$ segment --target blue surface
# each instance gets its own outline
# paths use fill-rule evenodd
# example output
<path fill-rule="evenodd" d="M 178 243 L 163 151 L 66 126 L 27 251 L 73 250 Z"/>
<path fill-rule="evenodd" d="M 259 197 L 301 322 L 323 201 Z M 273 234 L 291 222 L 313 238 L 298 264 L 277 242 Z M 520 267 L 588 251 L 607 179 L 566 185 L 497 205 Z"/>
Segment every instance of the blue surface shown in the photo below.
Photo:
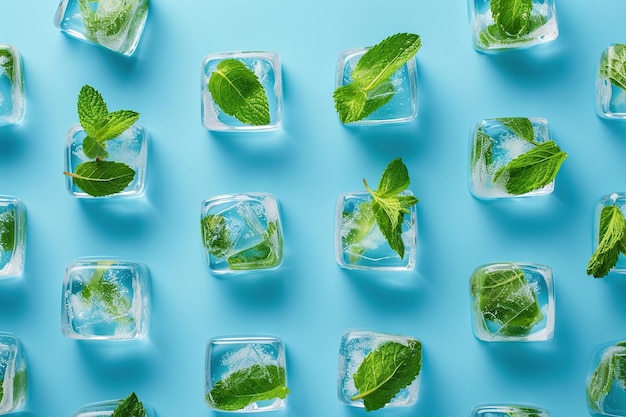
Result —
<path fill-rule="evenodd" d="M 612 277 L 596 280 L 584 274 L 591 253 L 593 208 L 602 195 L 625 189 L 626 124 L 598 119 L 593 112 L 594 69 L 602 51 L 611 43 L 625 42 L 626 1 L 558 1 L 559 37 L 555 42 L 523 51 L 484 56 L 472 49 L 466 2 L 394 0 L 385 3 L 346 1 L 152 1 L 144 35 L 134 56 L 128 59 L 65 36 L 52 23 L 57 1 L 0 0 L 0 42 L 15 45 L 24 57 L 28 113 L 20 126 L 0 128 L 0 193 L 21 197 L 28 209 L 28 240 L 24 278 L 0 282 L 0 331 L 12 331 L 22 339 L 30 367 L 30 395 L 23 416 L 69 416 L 84 403 L 126 396 L 133 389 L 162 416 L 212 416 L 203 399 L 205 345 L 209 338 L 230 335 L 277 335 L 285 341 L 290 393 L 287 408 L 276 416 L 365 416 L 365 411 L 340 405 L 336 395 L 337 357 L 341 334 L 350 327 L 413 335 L 424 342 L 424 364 L 417 406 L 376 412 L 382 416 L 465 416 L 479 403 L 532 402 L 558 417 L 587 415 L 583 385 L 591 353 L 597 344 L 624 337 L 626 278 Z M 77 121 L 75 100 L 83 83 L 100 89 L 111 108 L 136 109 L 151 138 L 145 199 L 109 202 L 79 201 L 67 192 L 62 172 L 65 131 Z M 408 166 L 418 204 L 418 257 L 414 273 L 368 273 L 340 270 L 333 258 L 334 211 L 338 194 L 360 189 L 363 176 L 375 183 L 387 163 L 400 155 Z M 61 289 L 65 265 L 77 257 L 111 255 L 146 263 L 152 271 L 153 315 L 148 341 L 141 343 L 83 343 L 63 338 L 60 329 Z M 543 117 L 549 120 L 554 138 L 569 155 L 557 179 L 555 192 L 547 197 L 510 201 L 483 202 L 470 197 L 467 180 L 469 131 L 480 119 L 509 116 Z M 344 49 L 370 45 L 401 30 L 420 34 L 424 45 L 417 55 L 420 103 L 417 121 L 406 125 L 371 128 L 345 128 L 338 123 L 332 100 L 337 55 Z M 471 335 L 469 278 L 476 265 L 503 261 L 530 262 L 550 265 L 555 273 L 556 325 L 552 341 L 530 344 L 485 344 Z M 209 134 L 200 123 L 200 66 L 206 54 L 236 50 L 277 51 L 283 64 L 285 122 L 279 132 Z M 210 274 L 201 249 L 199 222 L 201 200 L 215 195 L 248 191 L 273 193 L 280 202 L 284 224 L 285 262 L 279 270 L 265 274 L 218 279 Z"/>

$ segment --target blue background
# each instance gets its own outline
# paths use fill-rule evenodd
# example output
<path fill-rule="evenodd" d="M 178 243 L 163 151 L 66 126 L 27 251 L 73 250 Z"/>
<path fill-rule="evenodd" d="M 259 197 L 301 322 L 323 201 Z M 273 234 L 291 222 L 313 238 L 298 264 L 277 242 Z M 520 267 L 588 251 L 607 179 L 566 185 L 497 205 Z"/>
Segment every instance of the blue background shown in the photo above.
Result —
<path fill-rule="evenodd" d="M 532 49 L 488 56 L 473 51 L 465 1 L 293 1 L 289 0 L 153 1 L 142 40 L 130 60 L 65 36 L 52 23 L 57 1 L 0 0 L 0 42 L 15 45 L 24 57 L 28 112 L 21 126 L 0 128 L 0 193 L 18 196 L 28 209 L 28 240 L 24 278 L 0 281 L 0 330 L 14 332 L 24 343 L 30 367 L 30 395 L 23 416 L 68 416 L 84 403 L 126 396 L 133 389 L 162 416 L 213 416 L 203 401 L 205 344 L 212 336 L 273 334 L 282 338 L 287 348 L 289 395 L 287 408 L 276 416 L 364 416 L 366 411 L 341 405 L 336 398 L 337 353 L 342 332 L 353 327 L 413 335 L 423 341 L 424 363 L 418 403 L 415 407 L 381 410 L 378 416 L 465 416 L 476 404 L 508 402 L 535 403 L 557 416 L 586 416 L 584 387 L 589 358 L 595 345 L 624 336 L 626 280 L 616 276 L 597 281 L 584 273 L 592 248 L 593 207 L 603 194 L 625 190 L 626 123 L 599 120 L 593 112 L 594 69 L 603 49 L 615 42 L 626 43 L 624 0 L 561 1 L 556 4 L 560 35 L 556 41 Z M 76 96 L 84 83 L 101 90 L 111 109 L 129 108 L 141 112 L 140 122 L 151 135 L 146 197 L 139 201 L 78 201 L 67 192 L 62 171 L 65 132 L 77 121 Z M 334 210 L 338 194 L 360 189 L 363 176 L 375 183 L 389 160 L 401 156 L 408 165 L 418 203 L 418 257 L 414 273 L 362 273 L 340 270 L 333 257 Z M 61 287 L 66 264 L 79 256 L 117 256 L 146 263 L 153 274 L 153 311 L 149 340 L 138 343 L 83 343 L 63 338 L 60 329 Z M 479 119 L 509 116 L 546 117 L 556 141 L 569 155 L 558 175 L 554 194 L 540 198 L 485 202 L 470 197 L 467 183 L 469 130 Z M 344 49 L 371 45 L 401 30 L 421 34 L 424 47 L 417 53 L 420 110 L 416 121 L 406 125 L 355 129 L 339 125 L 332 103 L 337 55 Z M 556 330 L 552 341 L 531 344 L 485 344 L 471 334 L 468 282 L 474 268 L 486 262 L 521 261 L 551 265 L 556 277 Z M 206 132 L 200 124 L 200 65 L 205 54 L 237 50 L 277 51 L 284 67 L 284 125 L 280 131 L 255 134 L 218 134 Z M 248 191 L 271 192 L 279 199 L 284 224 L 285 260 L 281 269 L 264 274 L 215 278 L 204 262 L 199 230 L 200 202 L 214 195 Z"/>

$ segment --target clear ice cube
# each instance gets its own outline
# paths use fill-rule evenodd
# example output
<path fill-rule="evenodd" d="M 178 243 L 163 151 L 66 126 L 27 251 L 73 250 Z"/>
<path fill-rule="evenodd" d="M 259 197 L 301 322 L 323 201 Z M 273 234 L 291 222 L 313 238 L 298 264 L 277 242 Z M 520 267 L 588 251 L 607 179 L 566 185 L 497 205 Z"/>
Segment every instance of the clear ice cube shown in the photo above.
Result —
<path fill-rule="evenodd" d="M 0 44 L 0 126 L 20 123 L 23 119 L 25 112 L 25 97 L 22 59 L 16 48 L 10 45 Z"/>
<path fill-rule="evenodd" d="M 24 269 L 26 230 L 26 210 L 24 204 L 17 198 L 10 196 L 0 196 L 0 278 L 16 277 L 21 275 Z"/>
<path fill-rule="evenodd" d="M 133 54 L 139 42 L 146 22 L 150 0 L 102 0 L 98 1 L 76 0 L 62 0 L 57 9 L 54 20 L 54 25 L 70 36 L 92 44 L 98 45 L 107 49 L 125 56 L 129 56 Z"/>
<path fill-rule="evenodd" d="M 487 405 L 477 407 L 472 410 L 471 417 L 550 417 L 550 413 L 543 409 L 530 405 Z"/>
<path fill-rule="evenodd" d="M 624 76 L 624 70 L 626 63 L 626 44 L 613 44 L 603 51 L 601 58 L 596 71 L 595 96 L 595 108 L 596 114 L 600 117 L 608 119 L 626 119 L 626 79 Z"/>
<path fill-rule="evenodd" d="M 125 399 L 120 399 L 118 400 L 112 400 L 93 403 L 84 406 L 77 410 L 73 415 L 73 417 L 108 417 L 112 415 L 114 411 Z M 142 402 L 143 406 L 146 412 L 145 417 L 157 417 L 152 406 L 143 401 Z"/>
<path fill-rule="evenodd" d="M 620 340 L 601 344 L 594 349 L 587 374 L 586 383 L 586 392 L 588 412 L 592 417 L 615 416 L 626 416 L 626 377 L 624 373 L 626 369 L 626 341 Z"/>
<path fill-rule="evenodd" d="M 217 196 L 206 200 L 202 203 L 201 222 L 202 237 L 206 258 L 210 269 L 216 273 L 277 268 L 282 262 L 283 253 L 282 230 L 278 207 L 276 200 L 271 194 L 263 193 L 249 193 Z"/>
<path fill-rule="evenodd" d="M 621 213 L 626 217 L 626 192 L 620 192 L 618 193 L 613 193 L 602 196 L 600 200 L 596 205 L 594 214 L 593 233 L 593 252 L 595 252 L 599 244 L 600 223 L 601 213 L 603 208 L 609 206 L 614 206 L 618 207 Z M 614 274 L 621 275 L 626 274 L 626 257 L 623 253 L 619 253 L 617 261 L 614 267 L 610 270 L 609 274 Z"/>
<path fill-rule="evenodd" d="M 26 401 L 28 386 L 27 368 L 22 345 L 19 339 L 11 333 L 0 333 L 0 393 L 2 393 L 0 400 L 0 414 L 6 414 L 17 410 L 23 407 Z"/>
<path fill-rule="evenodd" d="M 208 405 L 212 408 L 223 411 L 251 412 L 277 410 L 285 407 L 286 399 L 277 397 L 251 402 L 237 410 L 224 410 L 212 393 L 214 388 L 232 375 L 239 375 L 257 367 L 270 367 L 274 369 L 280 369 L 284 375 L 283 386 L 287 386 L 285 353 L 282 341 L 274 337 L 228 337 L 224 338 L 212 338 L 207 344 L 205 379 L 205 395 Z"/>
<path fill-rule="evenodd" d="M 65 337 L 76 339 L 101 340 L 122 340 L 143 338 L 147 335 L 150 312 L 150 290 L 149 271 L 145 265 L 133 262 L 101 258 L 81 258 L 69 264 L 66 269 L 63 289 L 62 310 L 62 331 Z"/>

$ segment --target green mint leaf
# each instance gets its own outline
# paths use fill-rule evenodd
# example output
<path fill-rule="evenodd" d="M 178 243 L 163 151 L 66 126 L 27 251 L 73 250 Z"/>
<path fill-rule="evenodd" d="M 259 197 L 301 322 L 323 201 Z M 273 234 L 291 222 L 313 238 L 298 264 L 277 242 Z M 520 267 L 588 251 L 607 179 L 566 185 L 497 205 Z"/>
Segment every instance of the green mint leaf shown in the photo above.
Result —
<path fill-rule="evenodd" d="M 96 2 L 93 0 L 80 0 L 78 1 L 82 16 L 82 19 L 87 32 L 88 37 L 97 44 L 99 37 L 111 37 L 121 32 L 124 28 L 128 26 L 132 17 L 132 12 L 139 2 L 138 0 L 111 0 Z M 92 7 L 91 3 L 97 3 L 95 11 Z"/>
<path fill-rule="evenodd" d="M 204 245 L 211 254 L 216 257 L 221 258 L 225 257 L 232 249 L 232 243 L 230 239 L 230 233 L 224 216 L 218 215 L 208 215 L 201 219 L 202 236 Z"/>
<path fill-rule="evenodd" d="M 251 248 L 247 249 L 232 256 L 226 259 L 231 270 L 244 270 L 265 268 L 269 268 L 277 265 L 279 261 L 279 254 L 276 250 L 280 251 L 282 246 L 281 236 L 280 236 L 276 222 L 270 222 L 264 240 Z"/>
<path fill-rule="evenodd" d="M 353 377 L 355 385 L 359 393 L 350 399 L 354 400 L 363 399 L 366 411 L 372 411 L 382 408 L 388 403 L 404 388 L 411 384 L 421 371 L 421 343 L 416 340 L 409 340 L 406 345 L 396 342 L 386 342 L 368 354 L 360 365 Z"/>
<path fill-rule="evenodd" d="M 497 26 L 509 36 L 518 36 L 527 32 L 531 16 L 532 6 L 532 0 L 490 0 L 490 6 L 493 18 Z"/>
<path fill-rule="evenodd" d="M 607 349 L 602 355 L 598 364 L 591 377 L 587 382 L 586 389 L 587 400 L 592 409 L 600 414 L 604 413 L 603 406 L 604 399 L 610 391 L 613 381 L 617 376 L 617 372 L 621 373 L 617 382 L 623 384 L 624 359 L 626 354 L 626 346 L 621 342 Z"/>
<path fill-rule="evenodd" d="M 120 324 L 131 324 L 135 321 L 128 314 L 131 307 L 131 303 L 120 291 L 116 284 L 103 278 L 107 270 L 107 267 L 97 267 L 87 283 L 83 287 L 81 291 L 81 295 L 85 303 L 91 303 L 96 302 L 100 303 L 105 312 Z M 113 262 L 107 261 L 102 261 L 100 265 L 109 265 Z"/>
<path fill-rule="evenodd" d="M 333 95 L 337 112 L 342 123 L 350 123 L 363 119 L 390 100 L 396 92 L 393 86 L 388 79 L 412 58 L 417 52 L 421 46 L 421 40 L 419 35 L 404 33 L 399 33 L 389 37 L 367 50 L 358 62 L 352 73 L 352 83 L 337 88 Z"/>
<path fill-rule="evenodd" d="M 599 71 L 601 77 L 609 80 L 614 85 L 626 91 L 626 44 L 616 44 L 612 46 L 603 54 Z"/>
<path fill-rule="evenodd" d="M 407 169 L 402 160 L 399 158 L 390 162 L 381 177 L 377 191 L 373 192 L 364 178 L 363 182 L 366 188 L 371 195 L 373 200 L 371 204 L 373 213 L 380 230 L 392 249 L 397 252 L 400 257 L 403 258 L 405 248 L 401 237 L 402 231 L 402 224 L 404 220 L 404 215 L 410 213 L 408 209 L 417 203 L 418 199 L 412 196 L 399 196 L 399 194 L 407 188 L 410 183 Z"/>
<path fill-rule="evenodd" d="M 13 84 L 14 68 L 14 57 L 9 49 L 0 49 L 0 64 L 3 68 L 4 72 Z M 2 73 L 0 70 L 0 76 Z"/>
<path fill-rule="evenodd" d="M 110 155 L 109 154 L 104 144 L 94 139 L 90 136 L 86 136 L 83 142 L 83 151 L 86 157 L 94 159 L 97 158 L 103 159 L 106 158 Z"/>
<path fill-rule="evenodd" d="M 225 59 L 218 64 L 216 71 L 211 74 L 208 84 L 208 89 L 213 99 L 223 112 L 234 117 L 245 124 L 257 126 L 270 124 L 269 105 L 265 90 L 255 73 L 242 62 L 236 59 Z"/>
<path fill-rule="evenodd" d="M 135 175 L 135 171 L 124 163 L 108 161 L 89 161 L 78 165 L 75 173 L 64 173 L 72 178 L 75 184 L 84 192 L 92 196 L 98 197 L 110 195 L 118 193 L 124 190 L 132 181 Z"/>
<path fill-rule="evenodd" d="M 514 159 L 494 173 L 493 179 L 494 183 L 502 179 L 508 193 L 515 195 L 521 195 L 541 188 L 552 182 L 559 170 L 562 163 L 566 158 L 567 154 L 561 151 L 554 141 L 547 141 L 526 152 Z"/>
<path fill-rule="evenodd" d="M 13 251 L 15 246 L 15 210 L 9 210 L 0 214 L 0 250 L 5 251 Z"/>
<path fill-rule="evenodd" d="M 101 142 L 103 142 L 115 138 L 124 132 L 134 124 L 138 119 L 140 115 L 136 112 L 128 110 L 121 110 L 107 114 L 107 119 L 103 126 L 94 134 L 94 138 Z"/>
<path fill-rule="evenodd" d="M 592 275 L 596 278 L 601 278 L 607 275 L 616 264 L 620 253 L 626 254 L 626 220 L 619 207 L 613 205 L 603 207 L 600 214 L 599 228 L 598 245 L 588 264 L 586 271 L 588 275 Z"/>
<path fill-rule="evenodd" d="M 515 36 L 511 36 L 504 31 L 496 24 L 490 25 L 480 33 L 479 38 L 480 44 L 487 48 L 498 44 L 505 45 L 511 45 L 520 42 L 520 38 L 531 33 L 547 23 L 547 17 L 540 15 L 532 15 L 531 17 L 525 33 Z"/>
<path fill-rule="evenodd" d="M 474 139 L 474 145 L 471 152 L 470 159 L 470 164 L 472 167 L 479 161 L 481 157 L 484 158 L 485 165 L 488 167 L 492 164 L 493 160 L 493 145 L 491 137 L 485 133 L 480 126 L 476 131 Z"/>
<path fill-rule="evenodd" d="M 342 237 L 343 245 L 348 254 L 350 263 L 354 263 L 360 258 L 367 248 L 361 243 L 370 232 L 376 223 L 376 218 L 370 202 L 361 202 L 358 206 L 352 213 L 342 212 L 342 223 L 348 232 Z"/>
<path fill-rule="evenodd" d="M 534 145 L 538 145 L 534 138 L 534 131 L 531 120 L 527 118 L 497 118 L 496 120 L 498 121 L 508 129 L 510 130 L 520 138 Z"/>
<path fill-rule="evenodd" d="M 262 365 L 256 364 L 249 367 L 235 371 L 216 383 L 207 395 L 208 402 L 218 409 L 230 411 L 240 410 L 253 403 L 260 401 L 278 398 L 284 399 L 290 391 L 286 386 L 285 369 L 274 365 Z"/>
<path fill-rule="evenodd" d="M 497 333 L 506 336 L 524 336 L 530 333 L 533 327 L 543 319 L 534 289 L 526 280 L 523 272 L 517 268 L 498 270 L 488 272 L 482 271 L 474 274 L 471 279 L 471 294 L 478 303 L 479 309 L 484 319 L 496 323 L 501 326 Z"/>
<path fill-rule="evenodd" d="M 80 124 L 87 134 L 97 140 L 98 138 L 98 132 L 107 121 L 108 113 L 108 108 L 101 94 L 95 89 L 88 85 L 84 85 L 81 89 L 79 93 L 77 105 L 79 120 Z"/>
<path fill-rule="evenodd" d="M 139 401 L 135 393 L 133 392 L 118 405 L 111 416 L 112 417 L 145 417 L 147 414 L 142 402 Z"/>

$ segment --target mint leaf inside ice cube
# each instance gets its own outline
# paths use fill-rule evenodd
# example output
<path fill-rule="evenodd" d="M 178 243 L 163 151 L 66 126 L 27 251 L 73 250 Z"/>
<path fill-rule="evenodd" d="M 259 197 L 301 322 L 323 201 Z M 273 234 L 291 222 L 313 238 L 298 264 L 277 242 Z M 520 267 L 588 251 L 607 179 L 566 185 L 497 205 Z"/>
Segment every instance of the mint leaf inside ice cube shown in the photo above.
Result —
<path fill-rule="evenodd" d="M 0 214 L 0 250 L 7 251 L 13 251 L 15 244 L 15 210 L 11 209 Z"/>
<path fill-rule="evenodd" d="M 614 85 L 626 91 L 626 44 L 616 44 L 608 48 L 602 56 L 599 72 L 600 77 L 607 79 Z"/>
<path fill-rule="evenodd" d="M 387 38 L 367 50 L 357 63 L 351 75 L 352 79 L 351 83 L 337 88 L 333 95 L 337 112 L 342 123 L 351 123 L 365 118 L 390 100 L 396 92 L 389 78 L 415 55 L 421 46 L 421 39 L 419 35 L 404 33 L 398 33 Z"/>
<path fill-rule="evenodd" d="M 366 412 L 382 408 L 388 403 L 404 388 L 411 384 L 420 372 L 422 363 L 421 344 L 418 340 L 410 340 L 405 344 L 392 341 L 384 343 L 367 355 L 353 376 L 355 386 L 359 393 L 350 399 L 354 401 L 362 398 Z"/>
<path fill-rule="evenodd" d="M 496 323 L 501 326 L 497 333 L 506 336 L 524 336 L 530 333 L 533 327 L 543 319 L 535 291 L 532 286 L 528 283 L 522 270 L 517 268 L 490 271 L 478 270 L 472 276 L 470 282 L 470 289 L 472 296 L 477 304 L 477 309 L 485 320 Z"/>
<path fill-rule="evenodd" d="M 209 77 L 208 89 L 213 99 L 223 112 L 238 119 L 242 123 L 255 126 L 266 125 L 270 123 L 269 103 L 264 88 L 256 74 L 238 59 L 226 59 L 218 63 L 216 70 Z"/>
<path fill-rule="evenodd" d="M 4 49 L 0 48 L 0 64 L 2 67 L 2 69 L 12 83 L 13 83 L 14 67 L 15 64 L 13 55 L 9 49 Z M 2 73 L 0 70 L 0 75 Z"/>
<path fill-rule="evenodd" d="M 126 164 L 118 162 L 97 160 L 93 161 L 84 162 L 78 165 L 75 173 L 64 172 L 64 174 L 70 176 L 74 182 L 81 190 L 90 195 L 96 197 L 107 196 L 121 192 L 133 181 L 136 172 Z"/>
<path fill-rule="evenodd" d="M 86 284 L 82 287 L 81 296 L 86 303 L 100 303 L 105 312 L 120 324 L 132 324 L 135 320 L 128 315 L 132 304 L 121 291 L 116 283 L 104 278 L 107 271 L 107 266 L 114 263 L 111 261 L 101 261 L 96 269 Z"/>
<path fill-rule="evenodd" d="M 599 228 L 598 245 L 587 266 L 587 274 L 592 275 L 596 278 L 601 278 L 607 275 L 610 271 L 617 263 L 620 253 L 626 255 L 626 220 L 620 208 L 615 205 L 609 205 L 602 208 L 599 221 Z"/>
<path fill-rule="evenodd" d="M 517 36 L 527 31 L 531 15 L 532 7 L 532 0 L 490 0 L 490 6 L 493 18 L 498 28 L 509 36 Z"/>
<path fill-rule="evenodd" d="M 218 409 L 229 411 L 241 410 L 250 404 L 260 401 L 278 398 L 283 399 L 288 395 L 289 390 L 286 386 L 286 377 L 284 368 L 274 365 L 264 365 L 256 364 L 249 367 L 238 370 L 230 374 L 216 383 L 206 397 L 208 402 Z"/>

